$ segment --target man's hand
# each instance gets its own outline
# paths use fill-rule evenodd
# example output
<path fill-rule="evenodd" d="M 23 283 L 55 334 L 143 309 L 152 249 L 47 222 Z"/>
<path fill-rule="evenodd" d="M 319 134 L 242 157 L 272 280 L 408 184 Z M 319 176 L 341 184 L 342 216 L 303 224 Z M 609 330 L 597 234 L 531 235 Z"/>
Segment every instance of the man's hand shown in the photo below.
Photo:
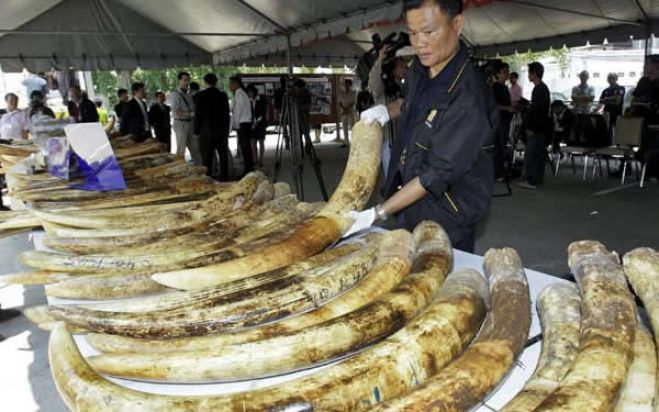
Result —
<path fill-rule="evenodd" d="M 391 46 L 387 45 L 380 49 L 378 56 L 378 60 L 379 62 L 383 62 L 391 48 Z"/>
<path fill-rule="evenodd" d="M 381 125 L 381 126 L 385 126 L 390 120 L 389 112 L 385 105 L 379 105 L 365 111 L 361 113 L 360 119 L 367 124 L 371 124 L 377 120 Z"/>
<path fill-rule="evenodd" d="M 376 219 L 376 215 L 375 208 L 371 208 L 361 212 L 350 212 L 349 216 L 354 220 L 353 224 L 347 232 L 342 237 L 347 237 L 353 234 L 369 228 L 372 226 Z"/>

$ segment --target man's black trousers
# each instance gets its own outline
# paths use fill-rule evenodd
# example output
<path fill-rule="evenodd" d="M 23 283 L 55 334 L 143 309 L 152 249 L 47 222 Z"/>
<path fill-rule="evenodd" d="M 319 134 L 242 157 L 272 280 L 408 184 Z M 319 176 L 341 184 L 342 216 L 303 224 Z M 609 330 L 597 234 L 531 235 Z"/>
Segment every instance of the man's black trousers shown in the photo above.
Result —
<path fill-rule="evenodd" d="M 251 147 L 252 125 L 251 123 L 241 123 L 238 132 L 238 145 L 240 149 L 244 163 L 244 175 L 254 170 L 252 150 Z"/>

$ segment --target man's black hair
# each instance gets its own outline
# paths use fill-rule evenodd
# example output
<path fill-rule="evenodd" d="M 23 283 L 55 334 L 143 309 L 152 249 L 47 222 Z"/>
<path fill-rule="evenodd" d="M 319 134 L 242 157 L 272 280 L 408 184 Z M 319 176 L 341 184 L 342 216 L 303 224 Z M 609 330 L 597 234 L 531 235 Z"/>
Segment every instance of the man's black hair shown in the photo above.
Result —
<path fill-rule="evenodd" d="M 563 101 L 559 100 L 556 100 L 551 103 L 551 108 L 564 107 L 565 105 Z"/>
<path fill-rule="evenodd" d="M 162 90 L 157 90 L 154 95 L 155 99 L 156 98 L 160 95 L 165 95 L 165 92 Z"/>
<path fill-rule="evenodd" d="M 99 108 L 103 107 L 102 106 L 102 101 L 100 100 L 95 100 L 94 102 L 96 107 Z"/>
<path fill-rule="evenodd" d="M 18 100 L 18 96 L 14 93 L 7 93 L 4 98 L 5 101 L 9 100 L 8 99 L 13 97 L 14 98 Z"/>
<path fill-rule="evenodd" d="M 34 100 L 35 98 L 35 97 L 39 96 L 42 98 L 44 98 L 44 93 L 39 90 L 33 90 L 30 94 L 30 100 Z"/>
<path fill-rule="evenodd" d="M 258 95 L 258 89 L 253 85 L 249 85 L 246 90 L 248 94 L 251 93 L 255 93 L 253 94 Z"/>
<path fill-rule="evenodd" d="M 198 91 L 200 90 L 200 86 L 199 83 L 195 82 L 191 82 L 189 87 L 191 91 L 192 90 Z"/>
<path fill-rule="evenodd" d="M 179 79 L 180 81 L 183 76 L 187 76 L 188 78 L 192 77 L 190 75 L 190 73 L 183 71 L 178 73 L 177 77 L 178 81 Z"/>
<path fill-rule="evenodd" d="M 351 87 L 354 84 L 352 79 L 345 79 L 344 81 L 344 85 L 348 85 L 348 83 Z"/>
<path fill-rule="evenodd" d="M 134 94 L 139 90 L 145 88 L 145 84 L 141 82 L 136 82 L 132 84 L 131 89 L 132 93 Z"/>
<path fill-rule="evenodd" d="M 516 72 L 512 72 L 511 74 L 510 72 L 510 77 L 513 78 L 513 77 L 519 79 L 519 74 Z"/>
<path fill-rule="evenodd" d="M 659 64 L 659 54 L 653 54 L 648 56 L 647 55 L 647 59 L 650 63 L 655 64 Z"/>
<path fill-rule="evenodd" d="M 409 11 L 415 9 L 421 8 L 424 4 L 429 3 L 433 3 L 439 6 L 442 11 L 447 14 L 452 18 L 463 13 L 463 0 L 403 0 L 403 13 L 405 14 Z"/>
<path fill-rule="evenodd" d="M 230 77 L 230 82 L 234 82 L 237 83 L 240 88 L 244 88 L 244 87 L 241 76 L 235 75 Z"/>
<path fill-rule="evenodd" d="M 210 86 L 216 86 L 218 81 L 218 79 L 216 75 L 212 73 L 209 73 L 204 76 L 204 82 Z"/>
<path fill-rule="evenodd" d="M 530 73 L 534 73 L 539 79 L 542 79 L 544 75 L 544 67 L 541 63 L 537 62 L 533 62 L 528 65 L 528 70 Z"/>
<path fill-rule="evenodd" d="M 494 65 L 495 73 L 499 73 L 503 70 L 510 67 L 509 64 L 504 62 L 500 60 L 497 60 Z"/>
<path fill-rule="evenodd" d="M 119 88 L 117 91 L 117 97 L 121 97 L 123 95 L 128 93 L 127 89 L 123 88 Z"/>

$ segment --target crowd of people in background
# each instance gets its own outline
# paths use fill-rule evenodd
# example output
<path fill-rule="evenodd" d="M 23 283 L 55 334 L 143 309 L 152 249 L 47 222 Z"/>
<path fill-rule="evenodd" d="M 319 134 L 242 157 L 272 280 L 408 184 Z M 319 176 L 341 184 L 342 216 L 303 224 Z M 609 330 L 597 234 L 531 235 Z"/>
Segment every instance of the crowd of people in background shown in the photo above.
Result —
<path fill-rule="evenodd" d="M 634 89 L 630 107 L 623 113 L 626 89 L 619 84 L 616 73 L 610 73 L 607 78 L 608 86 L 597 99 L 587 71 L 579 73 L 579 83 L 572 88 L 571 102 L 556 100 L 551 103 L 549 89 L 543 81 L 544 67 L 538 61 L 528 65 L 529 80 L 533 87 L 530 101 L 525 100 L 518 73 L 511 73 L 509 65 L 502 61 L 497 62 L 489 79 L 498 110 L 501 125 L 495 152 L 495 176 L 499 181 L 507 177 L 506 165 L 510 160 L 507 150 L 522 145 L 525 155 L 521 187 L 534 190 L 543 184 L 548 154 L 558 161 L 564 156 L 561 150 L 562 145 L 578 142 L 584 143 L 593 132 L 593 114 L 606 114 L 607 142 L 614 144 L 616 119 L 624 115 L 644 117 L 646 126 L 640 154 L 647 163 L 656 156 L 657 134 L 650 126 L 659 124 L 659 56 L 650 56 L 646 63 L 646 74 Z M 177 88 L 168 92 L 161 90 L 155 91 L 148 106 L 145 84 L 138 82 L 132 84 L 130 92 L 122 88 L 117 90 L 117 104 L 113 107 L 119 130 L 124 135 L 130 134 L 138 142 L 153 138 L 172 151 L 172 129 L 176 139 L 176 153 L 183 156 L 187 150 L 193 164 L 206 167 L 210 176 L 215 171 L 220 181 L 228 180 L 232 158 L 228 142 L 230 131 L 236 130 L 238 145 L 237 155 L 243 158 L 243 174 L 263 166 L 269 109 L 267 100 L 254 85 L 246 87 L 238 76 L 230 78 L 229 88 L 233 96 L 231 107 L 228 94 L 218 88 L 218 77 L 211 73 L 205 76 L 203 89 L 187 72 L 179 72 Z M 400 56 L 387 63 L 387 72 L 383 74 L 383 65 L 389 53 L 385 45 L 371 70 L 368 82 L 364 81 L 357 92 L 352 79 L 344 79 L 337 93 L 337 115 L 342 131 L 335 140 L 346 148 L 350 143 L 350 131 L 361 113 L 375 105 L 391 103 L 402 96 L 407 64 Z M 0 119 L 0 139 L 26 139 L 32 119 L 56 118 L 55 112 L 45 103 L 50 84 L 40 75 L 29 75 L 24 81 L 30 100 L 27 110 L 18 109 L 18 96 L 12 92 L 5 95 L 6 112 Z M 104 109 L 100 100 L 92 101 L 79 85 L 73 83 L 66 91 L 66 111 L 70 122 L 99 122 L 105 126 L 110 122 L 111 115 Z M 320 143 L 321 124 L 310 117 L 311 95 L 304 81 L 295 78 L 289 91 L 296 104 L 298 124 L 303 148 L 310 142 L 310 132 L 315 131 L 314 143 Z M 382 160 L 386 172 L 390 150 L 398 129 L 396 122 L 391 122 L 384 128 Z M 275 122 L 281 122 L 288 79 L 284 76 L 273 96 Z M 286 125 L 282 130 L 288 148 L 290 131 Z M 651 177 L 656 166 L 650 165 Z"/>
<path fill-rule="evenodd" d="M 192 164 L 205 167 L 209 176 L 217 177 L 221 181 L 229 181 L 230 177 L 231 154 L 228 141 L 231 130 L 236 130 L 238 143 L 238 154 L 243 160 L 243 175 L 263 165 L 264 143 L 267 125 L 267 103 L 254 86 L 246 88 L 238 76 L 232 77 L 229 82 L 229 88 L 233 95 L 233 103 L 230 107 L 228 94 L 218 87 L 218 77 L 210 72 L 203 77 L 204 89 L 198 83 L 191 80 L 191 75 L 187 72 L 180 72 L 177 77 L 177 87 L 168 93 L 158 89 L 153 96 L 153 103 L 147 107 L 145 85 L 140 82 L 133 83 L 130 98 L 127 89 L 117 89 L 118 102 L 113 109 L 119 121 L 119 130 L 122 135 L 131 135 L 138 143 L 153 137 L 164 145 L 168 151 L 172 151 L 172 129 L 176 142 L 176 154 L 183 156 L 188 151 Z"/>
<path fill-rule="evenodd" d="M 495 177 L 502 181 L 506 175 L 506 162 L 511 162 L 509 151 L 521 146 L 524 151 L 523 180 L 517 184 L 524 189 L 536 189 L 544 184 L 545 166 L 550 157 L 558 163 L 564 156 L 560 148 L 566 145 L 599 146 L 615 145 L 615 124 L 620 116 L 641 117 L 645 120 L 641 146 L 636 158 L 647 164 L 649 177 L 657 176 L 659 143 L 655 126 L 659 125 L 659 56 L 650 56 L 646 63 L 645 75 L 633 91 L 630 107 L 623 113 L 626 89 L 618 83 L 618 76 L 611 72 L 607 78 L 608 86 L 596 100 L 594 88 L 588 83 L 590 77 L 588 71 L 579 72 L 579 83 L 572 88 L 571 103 L 560 100 L 551 101 L 551 94 L 547 85 L 543 82 L 544 66 L 537 61 L 528 65 L 528 78 L 533 87 L 531 101 L 524 99 L 518 73 L 510 73 L 509 65 L 501 60 L 495 62 L 488 78 L 499 112 L 500 126 L 495 153 Z"/>

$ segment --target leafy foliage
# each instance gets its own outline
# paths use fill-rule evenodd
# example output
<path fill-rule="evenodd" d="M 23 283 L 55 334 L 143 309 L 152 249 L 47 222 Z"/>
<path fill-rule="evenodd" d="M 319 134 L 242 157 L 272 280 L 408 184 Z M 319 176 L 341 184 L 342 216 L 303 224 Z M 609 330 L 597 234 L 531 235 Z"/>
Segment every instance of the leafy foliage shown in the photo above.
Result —
<path fill-rule="evenodd" d="M 570 51 L 566 48 L 559 48 L 557 49 L 552 49 L 542 52 L 538 52 L 528 51 L 524 53 L 516 53 L 512 55 L 501 57 L 501 59 L 510 65 L 511 72 L 515 71 L 519 72 L 531 62 L 546 58 L 550 58 L 556 61 L 563 72 L 569 68 L 570 64 Z"/>
<path fill-rule="evenodd" d="M 197 81 L 203 88 L 203 76 L 211 71 L 218 76 L 218 86 L 227 90 L 229 78 L 236 72 L 236 68 L 229 66 L 213 67 L 205 65 L 204 66 L 184 67 L 179 67 L 164 69 L 152 70 L 136 69 L 130 73 L 131 82 L 139 81 L 145 83 L 148 98 L 152 98 L 155 92 L 159 90 L 168 91 L 173 90 L 177 85 L 177 77 L 179 72 L 186 71 L 191 74 L 191 81 Z M 95 90 L 97 94 L 105 95 L 109 99 L 111 106 L 117 103 L 116 91 L 119 87 L 119 77 L 117 73 L 113 71 L 104 71 L 98 70 L 91 73 Z"/>

